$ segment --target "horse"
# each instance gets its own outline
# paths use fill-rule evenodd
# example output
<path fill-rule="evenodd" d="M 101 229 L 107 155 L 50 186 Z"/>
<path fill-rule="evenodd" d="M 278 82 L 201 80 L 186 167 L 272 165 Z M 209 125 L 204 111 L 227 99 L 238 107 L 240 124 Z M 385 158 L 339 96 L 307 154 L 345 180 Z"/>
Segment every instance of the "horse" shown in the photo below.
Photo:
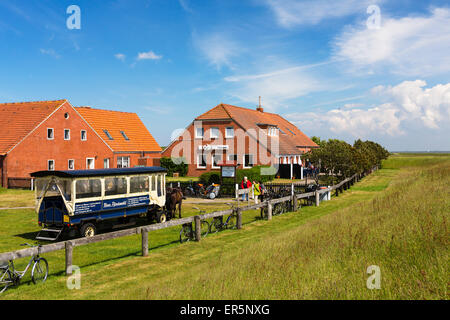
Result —
<path fill-rule="evenodd" d="M 170 188 L 167 190 L 166 203 L 166 208 L 170 217 L 173 218 L 175 217 L 176 207 L 178 203 L 179 218 L 181 218 L 181 214 L 182 200 L 186 199 L 183 194 L 180 188 Z"/>

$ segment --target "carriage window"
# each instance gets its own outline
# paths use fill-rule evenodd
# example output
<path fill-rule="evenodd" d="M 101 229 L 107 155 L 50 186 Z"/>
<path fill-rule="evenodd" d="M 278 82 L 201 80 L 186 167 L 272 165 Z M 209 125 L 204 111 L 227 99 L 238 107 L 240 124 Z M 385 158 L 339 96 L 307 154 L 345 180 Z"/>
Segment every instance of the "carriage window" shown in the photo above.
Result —
<path fill-rule="evenodd" d="M 152 191 L 156 191 L 156 176 L 152 176 L 150 177 L 151 179 L 151 186 L 152 184 L 151 189 Z"/>
<path fill-rule="evenodd" d="M 105 196 L 124 194 L 128 193 L 127 192 L 127 182 L 126 178 L 105 178 Z"/>
<path fill-rule="evenodd" d="M 100 197 L 101 195 L 101 183 L 100 179 L 91 179 L 87 180 L 80 180 L 76 181 L 76 198 L 79 199 L 94 197 Z"/>
<path fill-rule="evenodd" d="M 131 177 L 130 180 L 130 193 L 148 192 L 149 186 L 148 176 L 140 176 L 138 177 Z"/>
<path fill-rule="evenodd" d="M 37 199 L 40 199 L 42 196 L 45 189 L 46 188 L 48 183 L 49 183 L 49 179 L 36 179 L 35 183 L 35 187 L 37 192 Z"/>
<path fill-rule="evenodd" d="M 158 175 L 157 178 L 157 193 L 158 197 L 162 196 L 162 175 Z"/>
<path fill-rule="evenodd" d="M 71 200 L 71 181 L 69 180 L 62 180 L 64 181 L 59 181 L 58 184 L 59 187 L 67 202 Z"/>

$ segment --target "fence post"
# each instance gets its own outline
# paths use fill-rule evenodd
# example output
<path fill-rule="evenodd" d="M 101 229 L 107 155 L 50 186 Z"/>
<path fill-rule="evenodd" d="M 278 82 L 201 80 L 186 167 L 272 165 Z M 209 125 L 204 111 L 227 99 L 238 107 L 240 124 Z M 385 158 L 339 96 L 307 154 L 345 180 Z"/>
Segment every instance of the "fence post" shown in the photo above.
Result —
<path fill-rule="evenodd" d="M 335 189 L 336 193 L 335 196 L 338 197 L 339 195 L 339 188 L 337 188 Z"/>
<path fill-rule="evenodd" d="M 316 206 L 319 206 L 320 203 L 319 192 L 317 189 L 315 192 L 315 198 Z"/>
<path fill-rule="evenodd" d="M 141 229 L 142 248 L 142 256 L 144 257 L 148 256 L 148 231 L 144 228 Z"/>
<path fill-rule="evenodd" d="M 294 194 L 292 197 L 292 201 L 293 211 L 296 212 L 298 211 L 298 203 L 296 195 Z"/>
<path fill-rule="evenodd" d="M 72 275 L 72 268 L 73 250 L 73 243 L 70 241 L 66 241 L 65 244 L 65 265 L 66 275 L 68 276 Z"/>
<path fill-rule="evenodd" d="M 239 197 L 238 191 L 240 189 L 238 188 L 238 184 L 235 184 L 235 191 L 237 201 Z"/>
<path fill-rule="evenodd" d="M 242 212 L 240 208 L 238 208 L 236 209 L 237 217 L 237 229 L 241 229 L 242 227 Z"/>
<path fill-rule="evenodd" d="M 268 205 L 267 216 L 267 220 L 271 220 L 272 218 L 272 203 L 269 201 L 268 200 L 267 207 Z"/>
<path fill-rule="evenodd" d="M 200 241 L 201 239 L 201 220 L 200 216 L 196 216 L 194 217 L 195 227 L 195 239 L 196 241 Z"/>

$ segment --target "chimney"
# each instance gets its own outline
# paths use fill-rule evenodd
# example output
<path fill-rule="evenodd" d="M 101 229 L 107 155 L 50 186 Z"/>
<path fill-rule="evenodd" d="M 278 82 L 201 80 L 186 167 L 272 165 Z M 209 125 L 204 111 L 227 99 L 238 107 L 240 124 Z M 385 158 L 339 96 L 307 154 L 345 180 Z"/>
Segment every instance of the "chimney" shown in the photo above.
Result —
<path fill-rule="evenodd" d="M 264 110 L 261 106 L 261 96 L 259 96 L 259 106 L 255 109 L 260 112 L 264 112 Z"/>

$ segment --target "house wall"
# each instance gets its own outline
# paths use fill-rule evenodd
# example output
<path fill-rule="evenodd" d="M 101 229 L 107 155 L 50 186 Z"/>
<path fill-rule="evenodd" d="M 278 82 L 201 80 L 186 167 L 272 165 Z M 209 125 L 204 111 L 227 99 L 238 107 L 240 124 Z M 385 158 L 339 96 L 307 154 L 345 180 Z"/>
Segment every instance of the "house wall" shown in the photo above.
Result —
<path fill-rule="evenodd" d="M 113 153 L 71 106 L 70 104 L 66 102 L 36 129 L 12 150 L 7 154 L 7 178 L 30 178 L 30 173 L 42 170 L 47 170 L 48 166 L 48 160 L 55 160 L 55 170 L 68 170 L 68 159 L 74 159 L 74 170 L 86 169 L 86 158 L 95 158 L 95 168 L 103 168 L 103 158 L 113 158 Z M 47 139 L 47 128 L 54 128 L 54 140 Z M 64 140 L 64 129 L 70 129 L 70 140 Z M 81 130 L 86 130 L 87 134 L 87 141 L 81 141 Z M 70 114 L 68 119 L 64 118 L 65 113 Z"/>
<path fill-rule="evenodd" d="M 188 162 L 188 176 L 199 176 L 204 173 L 210 171 L 215 171 L 220 172 L 220 169 L 216 169 L 212 168 L 212 155 L 215 153 L 222 154 L 222 158 L 226 163 L 232 163 L 227 159 L 227 155 L 234 154 L 238 154 L 238 169 L 243 169 L 243 158 L 245 154 L 252 154 L 254 158 L 254 165 L 265 165 L 268 161 L 272 163 L 278 163 L 276 159 L 262 146 L 240 128 L 239 125 L 232 120 L 227 121 L 203 121 L 202 126 L 204 129 L 204 139 L 196 138 L 194 132 L 194 124 L 190 125 L 182 137 L 177 141 L 173 143 L 161 153 L 163 157 L 179 157 L 183 156 Z M 228 150 L 220 151 L 212 151 L 206 152 L 207 158 L 207 163 L 206 168 L 198 168 L 197 163 L 197 156 L 199 153 L 199 147 L 209 145 L 213 146 L 224 145 L 228 146 Z M 235 132 L 235 137 L 231 139 L 225 138 L 225 131 L 227 127 L 233 127 Z M 219 129 L 219 139 L 212 139 L 210 136 L 210 130 L 213 126 Z M 266 154 L 266 159 L 263 159 L 258 156 L 260 152 Z"/>

